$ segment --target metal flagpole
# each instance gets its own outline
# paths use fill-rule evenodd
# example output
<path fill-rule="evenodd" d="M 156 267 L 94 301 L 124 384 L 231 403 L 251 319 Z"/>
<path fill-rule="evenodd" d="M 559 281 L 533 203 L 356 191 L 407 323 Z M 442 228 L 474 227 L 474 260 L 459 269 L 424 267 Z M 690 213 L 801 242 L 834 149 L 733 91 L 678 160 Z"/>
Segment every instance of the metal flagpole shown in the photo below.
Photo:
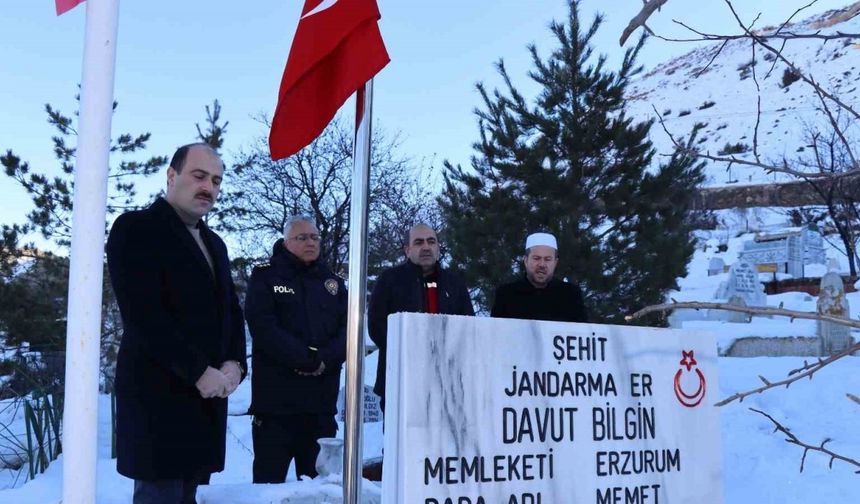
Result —
<path fill-rule="evenodd" d="M 63 504 L 92 504 L 96 502 L 97 439 L 100 342 L 104 257 L 104 240 L 111 124 L 112 117 L 119 0 L 87 0 L 86 5 L 86 21 L 80 104 L 80 116 L 74 180 L 74 192 L 67 318 L 64 416 L 63 421 Z"/>
<path fill-rule="evenodd" d="M 345 504 L 360 504 L 362 472 L 363 467 L 362 444 L 364 389 L 363 380 L 364 346 L 364 328 L 366 291 L 368 205 L 369 179 L 371 152 L 371 138 L 373 83 L 372 79 L 366 83 L 364 93 L 357 93 L 356 105 L 357 121 L 354 148 L 354 168 L 351 198 L 350 223 L 347 347 L 345 401 L 346 409 L 343 484 Z"/>

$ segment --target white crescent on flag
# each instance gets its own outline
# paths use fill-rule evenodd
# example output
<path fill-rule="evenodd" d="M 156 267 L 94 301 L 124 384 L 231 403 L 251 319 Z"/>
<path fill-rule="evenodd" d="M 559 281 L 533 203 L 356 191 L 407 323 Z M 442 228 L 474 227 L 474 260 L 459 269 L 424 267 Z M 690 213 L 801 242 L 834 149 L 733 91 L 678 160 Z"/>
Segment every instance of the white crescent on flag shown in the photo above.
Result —
<path fill-rule="evenodd" d="M 301 19 L 304 19 L 319 13 L 332 7 L 340 0 L 323 0 L 319 5 L 301 17 Z"/>

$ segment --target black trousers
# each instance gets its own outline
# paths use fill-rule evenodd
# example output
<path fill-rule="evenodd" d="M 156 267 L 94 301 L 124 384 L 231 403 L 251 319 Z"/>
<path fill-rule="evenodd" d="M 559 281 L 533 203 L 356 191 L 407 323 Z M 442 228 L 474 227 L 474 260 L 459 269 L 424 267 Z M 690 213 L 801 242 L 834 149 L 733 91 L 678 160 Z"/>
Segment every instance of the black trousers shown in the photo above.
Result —
<path fill-rule="evenodd" d="M 290 464 L 295 459 L 297 476 L 317 477 L 315 464 L 320 448 L 316 441 L 324 437 L 335 437 L 337 430 L 337 423 L 332 415 L 305 414 L 279 415 L 259 414 L 254 416 L 252 430 L 254 452 L 253 471 L 253 483 L 284 483 Z"/>
<path fill-rule="evenodd" d="M 134 485 L 133 504 L 196 504 L 196 493 L 198 484 L 202 482 L 198 479 L 187 480 L 177 479 L 171 479 L 169 480 L 135 480 Z"/>

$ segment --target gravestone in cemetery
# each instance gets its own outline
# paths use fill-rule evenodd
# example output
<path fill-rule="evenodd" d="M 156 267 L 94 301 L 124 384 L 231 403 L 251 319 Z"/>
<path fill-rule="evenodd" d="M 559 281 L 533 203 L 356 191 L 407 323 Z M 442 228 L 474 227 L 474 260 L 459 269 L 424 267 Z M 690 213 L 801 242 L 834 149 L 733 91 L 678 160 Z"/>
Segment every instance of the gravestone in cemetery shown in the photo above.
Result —
<path fill-rule="evenodd" d="M 725 264 L 722 258 L 714 257 L 709 260 L 708 276 L 714 276 L 725 272 Z"/>
<path fill-rule="evenodd" d="M 821 280 L 817 308 L 819 314 L 850 319 L 850 307 L 846 295 L 843 281 L 840 275 L 830 271 Z M 850 333 L 850 327 L 824 321 L 818 321 L 817 326 L 822 355 L 830 355 L 843 351 L 853 343 Z"/>
<path fill-rule="evenodd" d="M 742 298 L 746 306 L 766 306 L 767 302 L 767 298 L 763 286 L 759 280 L 757 268 L 751 263 L 743 261 L 738 261 L 732 265 L 730 272 L 725 298 L 731 299 L 734 295 Z"/>
<path fill-rule="evenodd" d="M 371 386 L 364 386 L 364 404 L 363 419 L 364 423 L 382 422 L 383 418 L 380 404 L 381 400 L 376 394 Z M 345 422 L 345 389 L 342 387 L 339 392 L 337 403 L 337 419 L 341 422 Z"/>
<path fill-rule="evenodd" d="M 734 323 L 749 323 L 751 319 L 750 315 L 744 312 L 728 311 L 726 317 L 726 321 Z M 747 307 L 743 297 L 734 294 L 728 301 L 729 305 L 737 307 Z"/>
<path fill-rule="evenodd" d="M 720 424 L 715 402 L 718 388 L 716 341 L 712 335 L 687 331 L 636 327 L 402 313 L 389 317 L 383 502 L 407 504 L 515 504 L 722 503 Z"/>

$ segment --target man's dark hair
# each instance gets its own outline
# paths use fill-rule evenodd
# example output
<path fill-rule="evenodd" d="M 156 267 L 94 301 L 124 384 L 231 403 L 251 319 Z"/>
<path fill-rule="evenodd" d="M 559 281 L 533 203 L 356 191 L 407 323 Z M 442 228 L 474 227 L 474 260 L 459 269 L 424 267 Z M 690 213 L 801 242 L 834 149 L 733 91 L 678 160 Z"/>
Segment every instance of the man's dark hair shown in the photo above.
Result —
<path fill-rule="evenodd" d="M 186 158 L 191 148 L 198 147 L 202 147 L 207 149 L 217 156 L 219 155 L 216 150 L 210 145 L 204 142 L 197 142 L 195 143 L 187 144 L 180 147 L 176 150 L 170 162 L 170 167 L 174 169 L 177 173 L 181 173 L 185 163 Z M 224 167 L 223 160 L 222 162 L 222 168 Z"/>

